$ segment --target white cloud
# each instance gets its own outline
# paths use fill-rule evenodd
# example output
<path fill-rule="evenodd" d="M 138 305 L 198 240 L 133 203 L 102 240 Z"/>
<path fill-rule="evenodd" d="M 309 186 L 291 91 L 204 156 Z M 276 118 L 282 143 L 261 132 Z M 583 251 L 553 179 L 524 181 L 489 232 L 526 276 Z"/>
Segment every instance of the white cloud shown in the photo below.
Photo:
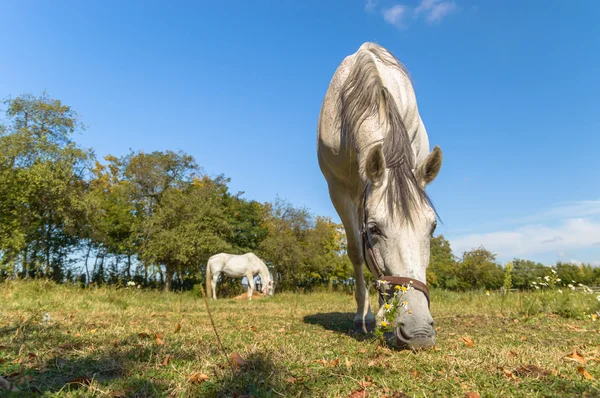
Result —
<path fill-rule="evenodd" d="M 465 233 L 470 231 L 479 230 L 483 228 L 498 228 L 504 226 L 509 226 L 539 223 L 547 223 L 551 221 L 562 220 L 569 218 L 586 218 L 600 215 L 600 200 L 583 201 L 563 203 L 542 211 L 526 216 L 498 221 L 459 230 L 456 230 L 455 233 Z M 600 246 L 600 237 L 598 237 L 596 245 Z"/>
<path fill-rule="evenodd" d="M 440 21 L 449 14 L 456 9 L 456 4 L 452 1 L 430 0 L 422 0 L 418 7 L 416 7 L 414 11 L 415 15 L 426 14 L 426 20 L 431 23 L 435 23 Z"/>
<path fill-rule="evenodd" d="M 393 25 L 402 26 L 402 21 L 406 14 L 407 7 L 400 5 L 395 5 L 390 8 L 384 10 L 383 15 L 385 21 Z"/>
<path fill-rule="evenodd" d="M 482 245 L 487 249 L 497 254 L 501 257 L 515 257 L 561 251 L 559 255 L 579 249 L 592 248 L 600 235 L 600 221 L 592 218 L 569 218 L 562 221 L 556 226 L 550 226 L 542 224 L 530 224 L 509 230 L 484 233 L 476 233 L 454 237 L 449 239 L 452 245 L 453 250 L 457 255 Z"/>
<path fill-rule="evenodd" d="M 404 27 L 403 22 L 411 12 L 416 17 L 424 15 L 426 21 L 430 23 L 435 23 L 439 22 L 449 14 L 457 9 L 456 3 L 453 1 L 441 0 L 421 0 L 418 6 L 414 8 L 401 4 L 396 4 L 383 10 L 382 14 L 385 21 L 390 24 L 400 27 Z M 365 10 L 368 12 L 374 12 L 377 5 L 378 0 L 366 0 Z"/>

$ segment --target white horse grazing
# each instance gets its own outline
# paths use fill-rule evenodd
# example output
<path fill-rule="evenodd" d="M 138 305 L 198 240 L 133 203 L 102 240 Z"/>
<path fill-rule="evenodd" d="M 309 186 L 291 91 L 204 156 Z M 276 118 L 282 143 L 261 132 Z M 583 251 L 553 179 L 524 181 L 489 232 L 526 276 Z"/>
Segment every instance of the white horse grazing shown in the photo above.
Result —
<path fill-rule="evenodd" d="M 210 257 L 207 263 L 206 276 L 206 285 L 207 295 L 216 300 L 216 284 L 221 273 L 225 273 L 228 276 L 234 278 L 241 278 L 246 277 L 248 281 L 248 299 L 251 300 L 254 288 L 254 278 L 257 274 L 261 277 L 262 291 L 263 294 L 273 295 L 273 289 L 269 271 L 264 262 L 251 252 L 243 255 L 236 255 L 221 253 Z"/>
<path fill-rule="evenodd" d="M 363 260 L 379 280 L 390 282 L 391 286 L 412 283 L 414 288 L 409 290 L 407 300 L 413 315 L 401 315 L 396 321 L 395 335 L 399 345 L 413 347 L 427 347 L 435 344 L 435 331 L 429 309 L 429 291 L 426 285 L 426 271 L 430 256 L 430 239 L 436 226 L 436 213 L 425 192 L 425 188 L 437 175 L 442 165 L 442 151 L 436 146 L 430 153 L 428 136 L 419 114 L 415 94 L 408 73 L 400 62 L 384 48 L 372 43 L 364 43 L 357 52 L 345 58 L 333 76 L 323 102 L 318 124 L 318 159 L 321 170 L 328 184 L 330 198 L 344 225 L 348 241 L 348 254 L 355 268 L 357 312 L 355 319 L 355 329 L 365 332 L 371 331 L 376 325 L 375 318 L 371 311 L 362 269 Z M 380 305 L 385 288 L 380 288 Z"/>

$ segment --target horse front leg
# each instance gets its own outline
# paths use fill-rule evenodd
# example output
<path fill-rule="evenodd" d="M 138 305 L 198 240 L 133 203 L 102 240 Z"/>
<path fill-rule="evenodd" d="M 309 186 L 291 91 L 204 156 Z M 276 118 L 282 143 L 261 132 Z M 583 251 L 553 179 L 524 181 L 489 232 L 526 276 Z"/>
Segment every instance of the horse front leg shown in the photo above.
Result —
<path fill-rule="evenodd" d="M 347 198 L 351 195 L 344 195 L 341 189 L 337 189 L 334 185 L 329 185 L 329 191 L 331 200 L 338 213 L 343 224 L 346 232 L 348 247 L 348 255 L 354 267 L 356 284 L 355 293 L 355 297 L 357 304 L 357 312 L 354 318 L 354 326 L 355 332 L 362 333 L 369 333 L 375 330 L 376 324 L 375 317 L 371 311 L 369 295 L 364 278 L 363 269 L 362 243 L 357 216 L 358 212 L 356 206 Z"/>
<path fill-rule="evenodd" d="M 357 304 L 357 312 L 354 318 L 354 326 L 355 332 L 364 333 L 369 333 L 375 331 L 376 323 L 375 317 L 371 311 L 369 293 L 364 278 L 362 263 L 362 260 L 358 265 L 354 263 L 356 286 L 355 293 L 355 297 Z"/>
<path fill-rule="evenodd" d="M 252 275 L 246 275 L 246 277 L 248 280 L 248 300 L 250 300 L 252 299 L 253 291 L 255 287 L 254 280 L 254 276 Z"/>

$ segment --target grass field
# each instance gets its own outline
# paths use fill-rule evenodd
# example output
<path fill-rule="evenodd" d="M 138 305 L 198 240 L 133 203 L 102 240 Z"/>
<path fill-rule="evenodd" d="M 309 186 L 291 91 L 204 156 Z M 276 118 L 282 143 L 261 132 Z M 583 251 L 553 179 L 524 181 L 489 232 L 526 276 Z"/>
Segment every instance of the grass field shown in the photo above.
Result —
<path fill-rule="evenodd" d="M 271 298 L 249 301 L 222 299 L 210 305 L 224 345 L 229 355 L 239 353 L 234 371 L 219 352 L 202 299 L 191 293 L 178 294 L 134 289 L 103 288 L 87 290 L 44 282 L 12 282 L 0 284 L 0 375 L 16 389 L 10 396 L 30 396 L 35 393 L 47 396 L 175 397 L 240 397 L 246 395 L 257 397 L 414 397 L 485 397 L 600 396 L 600 323 L 583 314 L 595 310 L 596 296 L 565 292 L 559 299 L 534 293 L 511 293 L 504 302 L 500 294 L 432 292 L 432 311 L 438 335 L 436 349 L 418 352 L 392 350 L 382 346 L 376 338 L 356 335 L 350 332 L 355 304 L 352 296 L 340 293 L 278 294 Z M 8 393 L 0 386 L 0 396 Z"/>

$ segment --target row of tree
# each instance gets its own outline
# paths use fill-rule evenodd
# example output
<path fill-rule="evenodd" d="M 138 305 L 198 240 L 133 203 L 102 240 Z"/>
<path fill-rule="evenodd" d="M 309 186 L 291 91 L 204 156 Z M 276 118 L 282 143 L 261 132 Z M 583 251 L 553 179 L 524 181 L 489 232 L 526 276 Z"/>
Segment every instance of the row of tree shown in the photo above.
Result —
<path fill-rule="evenodd" d="M 303 289 L 352 285 L 352 265 L 346 256 L 344 228 L 325 217 L 319 217 L 278 198 L 272 203 L 258 203 L 228 189 L 229 180 L 222 175 L 212 178 L 205 174 L 192 156 L 182 152 L 133 152 L 121 157 L 107 156 L 101 161 L 96 158 L 92 150 L 80 147 L 72 137 L 85 129 L 77 114 L 68 106 L 44 94 L 39 97 L 25 95 L 6 101 L 6 118 L 0 125 L 0 278 L 50 278 L 58 282 L 79 280 L 84 284 L 120 283 L 131 280 L 146 286 L 187 289 L 202 282 L 207 259 L 218 252 L 241 253 L 254 252 L 267 262 L 276 280 L 278 290 Z M 455 258 L 447 240 L 440 235 L 432 240 L 432 259 L 427 279 L 431 285 L 450 289 L 493 288 L 501 286 L 503 271 L 492 254 L 482 248 L 464 253 L 461 259 Z M 545 271 L 544 266 L 517 259 L 513 278 L 515 287 L 524 287 Z M 558 268 L 580 282 L 600 277 L 596 270 L 563 264 Z"/>
<path fill-rule="evenodd" d="M 205 263 L 210 256 L 219 252 L 240 253 L 255 252 L 270 264 L 279 289 L 338 283 L 349 279 L 352 267 L 343 249 L 344 235 L 339 225 L 324 217 L 314 217 L 307 210 L 278 199 L 272 203 L 261 203 L 243 198 L 242 194 L 229 192 L 229 180 L 223 176 L 212 178 L 203 173 L 193 157 L 182 152 L 132 152 L 122 157 L 106 156 L 101 163 L 91 150 L 79 147 L 72 136 L 84 129 L 77 115 L 71 108 L 45 94 L 40 97 L 25 95 L 6 102 L 6 118 L 0 129 L 0 277 L 43 277 L 61 281 L 79 279 L 85 282 L 108 283 L 134 279 L 144 285 L 162 285 L 168 290 L 174 287 L 189 287 L 201 280 Z"/>
<path fill-rule="evenodd" d="M 459 259 L 453 254 L 449 242 L 442 235 L 433 238 L 431 242 L 431 255 L 430 266 L 427 271 L 427 281 L 431 286 L 453 290 L 485 289 L 498 289 L 504 285 L 505 268 L 496 259 L 494 254 L 482 247 L 463 253 Z M 533 289 L 533 282 L 539 283 L 554 270 L 561 281 L 560 285 L 577 284 L 581 283 L 589 286 L 600 286 L 600 267 L 594 267 L 589 264 L 576 264 L 560 262 L 550 266 L 524 259 L 515 258 L 511 263 L 511 273 L 512 287 L 519 289 Z"/>

